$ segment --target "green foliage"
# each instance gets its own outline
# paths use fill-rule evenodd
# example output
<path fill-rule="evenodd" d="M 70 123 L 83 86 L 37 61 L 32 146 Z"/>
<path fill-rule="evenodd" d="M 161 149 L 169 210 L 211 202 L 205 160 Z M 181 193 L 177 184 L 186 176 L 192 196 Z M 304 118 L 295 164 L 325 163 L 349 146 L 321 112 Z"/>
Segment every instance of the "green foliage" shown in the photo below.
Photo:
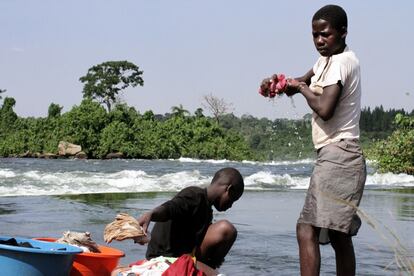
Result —
<path fill-rule="evenodd" d="M 380 171 L 384 172 L 403 173 L 414 174 L 414 115 L 410 116 L 406 116 L 401 114 L 397 114 L 394 121 L 396 129 L 386 140 L 378 141 L 368 153 L 370 157 L 376 160 Z"/>
<path fill-rule="evenodd" d="M 59 116 L 61 115 L 61 111 L 63 107 L 58 105 L 59 104 L 51 103 L 48 108 L 48 118 L 60 117 Z"/>
<path fill-rule="evenodd" d="M 202 108 L 197 108 L 194 113 L 194 114 L 197 118 L 204 117 L 203 110 Z"/>
<path fill-rule="evenodd" d="M 160 159 L 186 157 L 202 159 L 261 160 L 296 159 L 314 157 L 314 152 L 311 136 L 310 116 L 306 114 L 302 120 L 275 119 L 271 120 L 264 118 L 259 119 L 249 115 L 244 115 L 240 118 L 230 114 L 223 115 L 218 119 L 204 116 L 201 107 L 192 115 L 180 105 L 172 107 L 172 114 L 156 115 L 150 110 L 141 115 L 134 108 L 124 104 L 116 104 L 110 112 L 87 96 L 80 105 L 61 115 L 61 107 L 55 103 L 50 104 L 47 118 L 19 118 L 13 110 L 16 103 L 13 98 L 6 97 L 0 109 L 0 156 L 27 156 L 45 153 L 56 153 L 59 141 L 65 141 L 80 145 L 90 158 L 104 158 L 108 153 L 120 152 L 127 158 L 137 158 Z M 393 124 L 380 123 L 376 124 L 376 120 L 388 122 L 389 114 L 380 107 L 372 112 L 368 109 L 364 111 L 361 119 L 365 122 L 362 129 L 362 142 L 371 159 L 376 158 L 381 171 L 404 172 L 413 173 L 414 139 L 414 114 L 409 115 L 403 111 L 400 115 L 396 115 Z M 370 148 L 374 142 L 375 147 Z M 394 110 L 388 112 L 393 114 Z"/>
<path fill-rule="evenodd" d="M 133 135 L 132 131 L 128 127 L 126 123 L 118 121 L 114 121 L 111 123 L 102 130 L 100 141 L 96 156 L 100 158 L 105 157 L 108 153 L 119 152 L 125 153 L 128 155 L 125 157 L 135 157 L 130 153 L 134 153 L 133 146 L 134 148 L 133 139 L 132 140 Z"/>
<path fill-rule="evenodd" d="M 1 93 L 4 93 L 8 90 L 4 89 L 0 89 L 0 99 L 2 99 Z"/>
<path fill-rule="evenodd" d="M 110 121 L 113 122 L 117 121 L 122 122 L 123 122 L 128 126 L 130 127 L 139 116 L 139 115 L 135 109 L 136 108 L 130 107 L 129 107 L 125 104 L 117 104 L 114 109 L 109 112 L 108 115 Z"/>
<path fill-rule="evenodd" d="M 26 143 L 28 138 L 20 119 L 16 119 L 13 123 L 14 123 L 15 129 L 14 131 L 10 130 L 4 129 L 5 125 L 3 123 L 0 134 L 1 136 L 0 143 L 0 156 L 11 156 L 17 153 L 24 153 L 27 149 Z"/>
<path fill-rule="evenodd" d="M 266 118 L 258 119 L 249 115 L 243 115 L 240 119 L 232 114 L 228 114 L 220 118 L 221 125 L 226 129 L 235 131 L 243 136 L 247 142 L 249 147 L 253 153 L 254 159 L 265 160 L 280 160 L 304 158 L 309 157 L 313 157 L 314 151 L 311 136 L 311 130 L 310 119 L 299 120 L 277 119 L 273 121 Z"/>
<path fill-rule="evenodd" d="M 0 110 L 0 128 L 5 132 L 3 133 L 7 133 L 12 130 L 12 129 L 17 118 L 17 114 L 14 112 L 13 107 L 14 107 L 16 103 L 15 99 L 10 97 L 6 97 L 3 102 L 3 104 Z"/>
<path fill-rule="evenodd" d="M 94 66 L 89 69 L 86 75 L 80 78 L 80 82 L 85 83 L 83 90 L 84 98 L 89 98 L 96 99 L 107 106 L 108 111 L 111 111 L 112 104 L 117 101 L 117 97 L 120 92 L 130 86 L 134 87 L 138 85 L 143 86 L 144 82 L 141 76 L 144 72 L 139 70 L 139 67 L 132 63 L 127 61 L 109 61 Z"/>
<path fill-rule="evenodd" d="M 253 156 L 248 145 L 243 137 L 233 130 L 226 130 L 220 126 L 211 118 L 198 115 L 191 116 L 182 106 L 173 107 L 171 115 L 163 117 L 155 116 L 152 111 L 148 111 L 141 115 L 133 108 L 123 104 L 119 104 L 109 113 L 98 103 L 88 98 L 83 100 L 79 106 L 75 106 L 68 112 L 58 116 L 59 106 L 51 103 L 48 118 L 17 118 L 11 123 L 5 124 L 4 128 L 10 129 L 10 133 L 2 132 L 3 138 L 0 142 L 0 156 L 15 156 L 23 154 L 31 156 L 38 153 L 57 153 L 57 148 L 59 141 L 67 141 L 81 146 L 83 151 L 91 158 L 104 158 L 108 153 L 120 152 L 127 158 L 158 158 L 163 159 L 185 157 L 208 159 L 225 159 L 236 160 L 249 159 Z M 2 108 L 3 120 L 15 114 L 12 108 L 16 101 L 6 99 L 5 104 Z"/>
<path fill-rule="evenodd" d="M 189 115 L 189 111 L 183 108 L 184 107 L 180 104 L 179 106 L 173 106 L 171 109 L 173 117 L 174 116 L 180 117 L 184 117 L 188 115 Z"/>
<path fill-rule="evenodd" d="M 108 115 L 103 107 L 98 103 L 94 102 L 90 99 L 84 99 L 79 106 L 75 106 L 68 112 L 62 115 L 62 125 L 63 125 L 61 137 L 65 141 L 80 145 L 86 154 L 90 157 L 98 157 L 98 153 L 97 149 L 100 141 L 100 136 L 101 132 L 105 127 L 108 122 Z"/>
<path fill-rule="evenodd" d="M 360 126 L 361 129 L 367 132 L 388 132 L 388 134 L 394 129 L 393 120 L 397 114 L 406 114 L 403 109 L 391 109 L 385 112 L 382 106 L 376 107 L 371 111 L 370 107 L 362 109 L 361 113 Z"/>

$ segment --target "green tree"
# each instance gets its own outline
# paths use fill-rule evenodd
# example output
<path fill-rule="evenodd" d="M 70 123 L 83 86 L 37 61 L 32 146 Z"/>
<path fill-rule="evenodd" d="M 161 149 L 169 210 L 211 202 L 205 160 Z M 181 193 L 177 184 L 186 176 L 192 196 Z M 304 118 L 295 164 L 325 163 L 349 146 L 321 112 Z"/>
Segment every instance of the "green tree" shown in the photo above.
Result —
<path fill-rule="evenodd" d="M 146 120 L 153 121 L 155 117 L 155 116 L 152 110 L 149 110 L 145 112 L 144 111 L 143 118 Z"/>
<path fill-rule="evenodd" d="M 94 102 L 90 99 L 84 99 L 79 106 L 75 106 L 68 112 L 62 116 L 63 132 L 61 136 L 65 141 L 80 145 L 81 145 L 83 151 L 90 157 L 97 158 L 97 149 L 99 145 L 101 132 L 104 129 L 108 122 L 108 115 L 103 107 L 98 103 Z"/>
<path fill-rule="evenodd" d="M 84 85 L 83 92 L 84 98 L 89 98 L 96 99 L 101 103 L 106 105 L 108 112 L 110 111 L 113 104 L 117 102 L 117 97 L 120 92 L 130 86 L 135 87 L 138 85 L 143 86 L 144 82 L 141 76 L 144 72 L 139 70 L 139 67 L 132 63 L 127 61 L 109 61 L 94 66 L 89 69 L 86 75 L 80 78 L 80 80 Z"/>
<path fill-rule="evenodd" d="M 3 102 L 3 104 L 0 110 L 0 129 L 1 129 L 8 132 L 12 130 L 14 122 L 16 121 L 18 117 L 16 113 L 14 112 L 13 107 L 15 106 L 16 102 L 14 98 L 10 97 L 6 97 Z"/>
<path fill-rule="evenodd" d="M 190 114 L 189 111 L 183 108 L 182 104 L 178 105 L 180 106 L 173 106 L 171 109 L 173 117 L 174 116 L 180 117 L 184 117 Z"/>
<path fill-rule="evenodd" d="M 137 111 L 136 111 L 134 107 L 129 107 L 127 104 L 124 103 L 120 104 L 116 104 L 114 108 L 108 114 L 109 118 L 111 122 L 117 121 L 127 123 L 125 124 L 129 127 L 133 125 L 134 121 L 139 115 Z"/>
<path fill-rule="evenodd" d="M 51 103 L 48 108 L 48 118 L 60 117 L 59 116 L 61 115 L 61 111 L 63 107 L 57 104 L 53 103 Z"/>
<path fill-rule="evenodd" d="M 134 149 L 135 144 L 133 140 L 133 135 L 132 131 L 124 122 L 118 121 L 114 121 L 107 126 L 102 130 L 101 135 L 100 144 L 97 150 L 97 156 L 101 158 L 105 157 L 109 153 L 117 152 L 121 152 L 127 157 L 133 157 L 137 153 Z"/>
<path fill-rule="evenodd" d="M 197 108 L 194 113 L 194 115 L 198 118 L 204 117 L 203 110 L 202 108 Z"/>
<path fill-rule="evenodd" d="M 377 142 L 369 152 L 370 159 L 375 159 L 381 172 L 406 173 L 414 175 L 414 116 L 407 116 L 400 114 L 396 114 L 394 122 L 397 128 L 387 139 Z"/>
<path fill-rule="evenodd" d="M 1 93 L 5 93 L 6 91 L 6 89 L 0 89 L 0 93 L 1 95 Z M 1 98 L 2 100 L 2 96 L 0 95 L 0 100 Z"/>

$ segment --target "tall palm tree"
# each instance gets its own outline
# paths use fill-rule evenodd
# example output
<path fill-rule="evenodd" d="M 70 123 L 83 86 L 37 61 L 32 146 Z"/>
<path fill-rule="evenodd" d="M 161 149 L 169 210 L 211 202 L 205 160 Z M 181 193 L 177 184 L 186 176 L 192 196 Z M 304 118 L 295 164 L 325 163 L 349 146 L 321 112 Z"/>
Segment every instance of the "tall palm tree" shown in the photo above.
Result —
<path fill-rule="evenodd" d="M 174 106 L 171 108 L 172 112 L 172 115 L 178 117 L 185 117 L 185 116 L 190 114 L 189 111 L 183 108 L 182 104 L 178 105 L 180 106 Z"/>

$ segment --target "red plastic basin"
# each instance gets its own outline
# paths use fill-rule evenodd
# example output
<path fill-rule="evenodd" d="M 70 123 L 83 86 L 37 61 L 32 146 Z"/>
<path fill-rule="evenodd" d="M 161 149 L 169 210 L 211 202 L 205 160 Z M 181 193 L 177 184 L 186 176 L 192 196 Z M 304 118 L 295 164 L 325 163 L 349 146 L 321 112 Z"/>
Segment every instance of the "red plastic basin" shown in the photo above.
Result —
<path fill-rule="evenodd" d="M 120 258 L 125 256 L 124 252 L 117 249 L 105 246 L 98 245 L 99 250 L 101 251 L 100 253 L 84 252 L 76 255 L 73 264 L 70 274 L 70 276 L 103 276 L 110 275 L 112 271 L 116 268 L 119 262 Z M 53 242 L 57 240 L 56 238 L 35 238 L 35 240 L 49 241 Z"/>

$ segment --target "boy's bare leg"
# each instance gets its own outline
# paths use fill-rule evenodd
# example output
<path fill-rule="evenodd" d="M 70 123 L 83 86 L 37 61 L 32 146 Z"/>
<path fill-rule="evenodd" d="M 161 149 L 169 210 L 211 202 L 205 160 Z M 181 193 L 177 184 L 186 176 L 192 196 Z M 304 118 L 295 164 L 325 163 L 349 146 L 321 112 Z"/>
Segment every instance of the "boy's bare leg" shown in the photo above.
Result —
<path fill-rule="evenodd" d="M 330 230 L 329 235 L 331 242 L 331 244 L 335 251 L 336 261 L 336 268 L 338 276 L 351 276 L 355 275 L 356 271 L 355 256 L 353 244 L 352 237 L 348 235 L 334 230 Z"/>
<path fill-rule="evenodd" d="M 297 239 L 299 247 L 300 271 L 302 276 L 310 276 L 319 275 L 320 271 L 320 251 L 318 237 L 319 233 L 319 229 L 307 224 L 297 224 L 296 233 L 297 231 Z"/>
<path fill-rule="evenodd" d="M 226 220 L 221 220 L 217 222 L 210 225 L 202 243 L 198 249 L 196 253 L 197 259 L 211 267 L 215 269 L 220 266 L 233 244 L 237 237 L 237 230 L 231 223 Z"/>
<path fill-rule="evenodd" d="M 203 263 L 197 260 L 196 264 L 197 269 L 201 270 L 206 276 L 214 276 L 218 275 L 218 271 Z"/>

